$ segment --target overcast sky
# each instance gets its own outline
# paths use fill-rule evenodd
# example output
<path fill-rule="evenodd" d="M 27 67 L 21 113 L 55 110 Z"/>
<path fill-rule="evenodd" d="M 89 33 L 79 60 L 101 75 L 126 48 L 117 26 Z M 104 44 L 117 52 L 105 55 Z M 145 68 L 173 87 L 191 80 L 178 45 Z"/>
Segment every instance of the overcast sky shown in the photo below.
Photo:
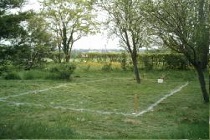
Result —
<path fill-rule="evenodd" d="M 75 43 L 73 47 L 73 49 L 103 49 L 103 50 L 106 49 L 121 49 L 118 46 L 118 39 L 110 38 L 108 38 L 106 32 L 101 32 L 103 33 L 99 33 L 95 35 L 90 35 L 86 37 L 81 38 L 81 39 L 76 42 Z M 24 6 L 24 10 L 28 10 L 32 9 L 37 10 L 40 8 L 38 0 L 29 0 L 29 2 L 25 8 Z"/>

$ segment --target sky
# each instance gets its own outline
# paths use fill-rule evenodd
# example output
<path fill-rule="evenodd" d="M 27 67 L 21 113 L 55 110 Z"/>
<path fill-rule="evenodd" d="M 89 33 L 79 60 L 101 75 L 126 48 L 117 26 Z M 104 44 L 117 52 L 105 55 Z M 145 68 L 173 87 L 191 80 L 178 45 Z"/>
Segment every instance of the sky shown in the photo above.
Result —
<path fill-rule="evenodd" d="M 119 45 L 118 39 L 116 38 L 110 38 L 108 37 L 106 32 L 101 32 L 103 33 L 98 33 L 94 35 L 89 35 L 85 37 L 83 37 L 74 44 L 73 49 L 97 49 L 101 50 L 110 49 L 120 49 L 118 43 Z M 40 8 L 38 0 L 29 0 L 28 4 L 22 9 L 27 10 L 33 9 L 34 10 L 39 10 Z"/>

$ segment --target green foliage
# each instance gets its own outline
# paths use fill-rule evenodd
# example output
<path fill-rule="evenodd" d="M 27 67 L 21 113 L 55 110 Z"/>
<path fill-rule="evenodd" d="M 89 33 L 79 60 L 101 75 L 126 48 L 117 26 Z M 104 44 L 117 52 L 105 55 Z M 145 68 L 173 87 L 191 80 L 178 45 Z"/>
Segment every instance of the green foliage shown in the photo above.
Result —
<path fill-rule="evenodd" d="M 209 42 L 210 31 L 209 33 L 210 27 L 209 21 L 210 13 L 209 0 L 178 0 L 174 1 L 170 0 L 159 0 L 155 1 L 149 0 L 145 4 L 145 11 L 146 15 L 145 15 L 150 23 L 151 27 L 150 28 L 154 30 L 156 35 L 163 40 L 164 44 L 169 48 L 174 51 L 184 54 L 191 64 L 197 69 L 201 68 L 203 70 L 207 68 L 209 50 L 209 46 L 210 40 Z"/>
<path fill-rule="evenodd" d="M 62 64 L 57 64 L 51 67 L 49 71 L 50 71 L 50 74 L 48 78 L 51 79 L 59 79 L 66 80 L 70 80 L 72 74 L 76 68 L 76 65 L 74 64 L 60 63 Z"/>
<path fill-rule="evenodd" d="M 166 69 L 175 69 L 186 70 L 188 68 L 189 64 L 189 63 L 183 55 L 175 54 L 171 54 L 169 55 L 165 55 L 164 60 L 165 58 L 166 65 Z"/>
<path fill-rule="evenodd" d="M 90 63 L 89 65 L 87 65 L 84 69 L 84 71 L 89 72 L 91 67 Z"/>
<path fill-rule="evenodd" d="M 36 72 L 35 72 L 32 70 L 28 71 L 25 71 L 24 74 L 24 78 L 23 76 L 24 80 L 33 80 L 37 79 L 37 75 Z M 39 74 L 39 76 L 40 76 L 40 75 Z"/>
<path fill-rule="evenodd" d="M 65 80 L 70 80 L 72 74 L 76 68 L 76 65 L 72 64 L 53 64 L 50 68 L 40 69 L 22 70 L 18 72 L 17 73 L 17 68 L 16 68 L 12 65 L 8 64 L 6 65 L 0 66 L 0 76 L 4 77 L 3 78 L 8 80 L 13 79 L 18 80 L 16 79 L 30 80 L 43 79 L 47 79 L 60 80 L 58 79 Z"/>
<path fill-rule="evenodd" d="M 49 58 L 50 58 L 56 63 L 60 63 L 61 61 L 64 57 L 64 53 L 62 52 L 56 51 L 54 51 L 50 54 Z"/>
<path fill-rule="evenodd" d="M 43 19 L 51 25 L 50 29 L 55 35 L 55 42 L 59 44 L 63 51 L 65 56 L 65 62 L 69 62 L 70 61 L 72 48 L 74 43 L 82 37 L 90 33 L 94 33 L 97 24 L 96 21 L 92 21 L 95 17 L 92 12 L 93 8 L 93 1 L 76 0 L 66 0 L 65 2 L 62 0 L 58 0 L 54 1 L 50 0 L 46 0 L 42 2 L 41 3 L 43 7 L 42 12 Z"/>
<path fill-rule="evenodd" d="M 47 76 L 49 72 L 42 69 L 33 69 L 31 70 L 27 70 L 22 72 L 23 78 L 25 80 L 29 80 L 42 79 L 46 79 Z"/>
<path fill-rule="evenodd" d="M 156 69 L 171 69 L 184 70 L 189 69 L 190 66 L 188 61 L 185 57 L 184 55 L 176 53 L 161 53 L 157 54 L 154 53 L 150 54 L 143 54 L 139 55 L 140 62 L 144 61 L 143 62 L 144 64 L 143 68 L 147 70 Z"/>
<path fill-rule="evenodd" d="M 126 53 L 122 53 L 121 56 L 121 67 L 123 70 L 127 70 L 127 57 Z"/>
<path fill-rule="evenodd" d="M 19 79 L 27 80 L 38 80 L 36 79 L 42 80 L 46 79 L 55 80 L 70 80 L 71 76 L 76 68 L 76 65 L 72 64 L 55 64 L 49 68 L 43 69 L 37 69 L 27 70 L 16 72 L 15 73 L 16 68 L 12 65 L 5 65 L 4 67 L 0 67 L 1 69 L 1 74 L 4 79 L 11 80 L 21 80 Z"/>
<path fill-rule="evenodd" d="M 11 10 L 14 8 L 21 8 L 22 4 L 23 4 L 24 0 L 1 0 L 0 3 L 0 36 L 0 40 L 3 39 L 16 39 L 16 38 L 21 36 L 21 37 L 25 35 L 26 33 L 23 27 L 24 26 L 20 26 L 20 23 L 30 17 L 30 14 L 26 13 L 27 12 L 23 13 L 19 12 L 15 14 L 11 14 L 10 11 Z M 16 43 L 18 44 L 17 42 L 21 42 L 22 41 L 15 40 L 17 41 Z"/>
<path fill-rule="evenodd" d="M 31 55 L 28 59 L 27 64 L 26 62 L 25 67 L 26 69 L 37 68 L 43 68 L 46 63 L 47 63 L 46 58 L 48 58 L 50 54 L 51 51 L 50 50 L 49 46 L 47 46 L 37 45 L 33 50 L 32 52 L 31 50 Z"/>
<path fill-rule="evenodd" d="M 27 60 L 27 61 L 31 63 L 25 63 L 25 65 L 26 69 L 37 68 L 42 68 L 45 63 L 46 63 L 45 59 L 50 57 L 51 54 L 54 47 L 52 46 L 56 46 L 55 43 L 52 38 L 52 34 L 47 30 L 47 26 L 44 20 L 37 14 L 38 15 L 34 15 L 27 21 L 28 23 L 27 29 L 28 35 L 26 38 L 26 41 L 27 39 L 29 45 L 27 45 L 29 53 Z"/>
<path fill-rule="evenodd" d="M 0 8 L 6 9 L 11 8 L 16 8 L 21 7 L 21 6 L 25 0 L 1 0 L 0 3 Z"/>
<path fill-rule="evenodd" d="M 5 73 L 15 70 L 15 66 L 13 65 L 11 61 L 5 61 L 4 63 L 0 65 L 0 74 L 1 76 L 4 72 Z"/>
<path fill-rule="evenodd" d="M 91 61 L 104 62 L 108 61 L 111 62 L 117 62 L 121 60 L 121 55 L 118 53 L 85 53 L 87 54 L 82 54 L 78 57 L 86 59 L 87 61 Z"/>
<path fill-rule="evenodd" d="M 144 64 L 144 69 L 147 70 L 152 70 L 153 68 L 153 63 L 152 59 L 147 56 L 149 55 L 144 55 L 142 59 Z"/>
<path fill-rule="evenodd" d="M 139 54 L 138 56 L 139 68 L 147 70 L 158 69 L 170 69 L 185 70 L 190 68 L 190 66 L 189 62 L 185 57 L 183 54 L 175 53 L 150 53 L 146 54 Z M 129 56 L 125 53 L 119 54 L 121 53 L 88 53 L 83 55 L 77 56 L 81 59 L 85 61 L 94 61 L 102 63 L 105 63 L 118 62 L 121 64 L 121 68 L 124 70 L 128 69 L 130 70 L 131 65 L 132 67 L 132 63 L 129 62 Z M 81 57 L 84 56 L 86 57 Z"/>
<path fill-rule="evenodd" d="M 25 45 L 20 45 L 16 46 L 8 46 L 0 47 L 0 64 L 5 65 L 8 61 L 17 68 L 27 69 L 36 68 L 42 68 L 46 62 L 45 58 L 49 57 L 50 51 L 49 47 L 45 46 L 36 46 L 32 52 L 31 46 Z"/>
<path fill-rule="evenodd" d="M 4 74 L 4 79 L 9 80 L 20 80 L 21 78 L 19 74 L 15 71 L 12 71 Z"/>
<path fill-rule="evenodd" d="M 102 71 L 106 71 L 107 72 L 112 71 L 112 64 L 110 63 L 105 63 L 102 68 Z"/>
<path fill-rule="evenodd" d="M 6 1 L 4 0 L 0 2 L 0 5 L 2 12 L 0 12 L 0 41 L 2 39 L 10 42 L 12 44 L 9 46 L 1 46 L 0 49 L 0 58 L 1 62 L 0 63 L 4 63 L 4 61 L 11 61 L 14 66 L 21 68 L 25 68 L 27 69 L 41 67 L 43 66 L 43 59 L 48 56 L 47 55 L 50 51 L 49 46 L 52 45 L 52 44 L 49 38 L 49 34 L 44 29 L 44 27 L 41 20 L 37 18 L 33 12 L 28 12 L 22 13 L 18 11 L 17 12 L 16 14 L 11 14 L 10 10 L 12 10 L 12 8 L 20 8 L 25 0 L 12 0 Z M 27 23 L 28 27 L 24 25 Z"/>
<path fill-rule="evenodd" d="M 11 47 L 11 52 L 10 54 L 6 54 L 10 56 L 12 62 L 15 66 L 25 68 L 27 65 L 30 58 L 30 47 L 27 45 L 18 45 L 20 46 L 15 46 Z"/>
<path fill-rule="evenodd" d="M 12 47 L 6 46 L 0 46 L 0 64 L 3 65 L 7 63 L 9 61 L 11 61 L 11 54 L 13 54 Z"/>

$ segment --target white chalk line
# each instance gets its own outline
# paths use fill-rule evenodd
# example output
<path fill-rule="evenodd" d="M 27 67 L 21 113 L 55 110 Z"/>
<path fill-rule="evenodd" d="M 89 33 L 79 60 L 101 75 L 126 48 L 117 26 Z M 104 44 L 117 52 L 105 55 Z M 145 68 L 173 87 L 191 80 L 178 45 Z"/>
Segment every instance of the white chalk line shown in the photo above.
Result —
<path fill-rule="evenodd" d="M 153 108 L 157 106 L 159 104 L 164 100 L 171 96 L 180 91 L 190 83 L 188 82 L 185 83 L 185 84 L 173 90 L 168 94 L 167 94 L 163 97 L 153 104 L 152 104 L 146 109 L 140 112 L 135 114 L 136 117 L 141 116 L 146 113 L 153 110 Z"/>
<path fill-rule="evenodd" d="M 36 94 L 50 90 L 59 88 L 67 86 L 67 84 L 63 84 L 58 86 L 53 87 L 45 88 L 47 89 L 35 90 L 26 92 L 14 95 L 11 95 L 3 97 L 0 98 L 0 101 L 5 100 L 9 98 L 12 98 L 21 96 L 29 94 Z"/>
<path fill-rule="evenodd" d="M 105 111 L 95 110 L 80 108 L 81 109 L 75 108 L 66 107 L 60 106 L 44 105 L 40 104 L 24 103 L 13 102 L 4 100 L 0 100 L 0 101 L 5 102 L 12 104 L 16 105 L 14 106 L 26 105 L 31 106 L 42 107 L 44 108 L 49 107 L 55 109 L 72 110 L 70 111 L 86 112 L 95 113 L 103 115 L 111 115 L 115 114 L 116 115 L 131 116 L 136 117 L 141 116 L 148 112 L 153 110 L 154 108 L 155 107 L 164 100 L 171 96 L 180 91 L 190 83 L 186 82 L 185 84 L 177 88 L 176 88 L 173 90 L 168 94 L 167 94 L 156 102 L 148 107 L 148 108 L 144 110 L 139 112 L 140 113 L 134 113 L 130 114 L 132 113 L 115 112 Z"/>
<path fill-rule="evenodd" d="M 54 89 L 59 89 L 57 88 L 65 87 L 69 85 L 76 84 L 81 84 L 88 83 L 97 82 L 104 81 L 109 79 L 113 79 L 111 78 L 106 78 L 102 79 L 94 80 L 83 82 L 75 83 L 63 84 L 58 86 L 52 87 L 47 88 L 39 90 L 34 90 L 18 94 L 14 95 L 11 95 L 3 97 L 0 98 L 0 101 L 5 100 L 9 98 L 12 98 L 21 96 L 29 94 L 36 94 L 40 93 Z M 129 79 L 127 78 L 113 78 L 116 79 Z"/>
<path fill-rule="evenodd" d="M 93 80 L 79 83 L 75 83 L 63 84 L 53 87 L 51 87 L 39 90 L 35 90 L 22 93 L 14 95 L 5 96 L 0 98 L 0 101 L 8 99 L 8 98 L 12 98 L 21 96 L 29 94 L 36 94 L 40 93 L 54 89 L 59 89 L 57 88 L 65 87 L 69 85 L 75 84 L 88 83 L 95 82 L 104 81 L 109 79 L 111 78 L 107 78 L 105 79 Z"/>
<path fill-rule="evenodd" d="M 18 102 L 15 102 L 11 101 L 1 100 L 1 102 L 3 102 L 11 104 L 17 106 L 32 106 L 45 108 L 49 107 L 50 108 L 62 110 L 68 110 L 80 112 L 86 112 L 95 113 L 103 115 L 113 115 L 111 114 L 119 115 L 128 116 L 132 116 L 132 114 L 125 113 L 121 112 L 115 112 L 105 111 L 95 110 L 80 108 L 81 109 L 77 108 L 66 107 L 60 106 L 56 106 L 48 105 L 38 104 L 28 103 L 24 102 L 26 103 L 20 102 L 22 103 Z"/>

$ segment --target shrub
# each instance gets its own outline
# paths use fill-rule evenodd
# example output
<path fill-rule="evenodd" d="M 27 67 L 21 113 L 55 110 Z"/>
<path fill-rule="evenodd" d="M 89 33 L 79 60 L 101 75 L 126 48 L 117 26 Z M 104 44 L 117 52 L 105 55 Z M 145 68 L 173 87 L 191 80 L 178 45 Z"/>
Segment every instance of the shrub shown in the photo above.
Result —
<path fill-rule="evenodd" d="M 12 71 L 15 70 L 15 66 L 13 65 L 11 61 L 7 61 L 3 64 L 1 64 L 0 69 L 0 75 L 4 74 L 2 73 L 7 73 Z"/>
<path fill-rule="evenodd" d="M 42 70 L 31 70 L 29 71 L 24 71 L 23 76 L 24 79 L 26 80 L 41 79 L 45 79 L 47 72 Z"/>
<path fill-rule="evenodd" d="M 160 53 L 158 54 L 143 54 L 139 55 L 139 62 L 142 64 L 141 67 L 147 69 L 145 70 L 156 69 L 179 69 L 184 70 L 189 68 L 190 66 L 188 61 L 184 56 L 183 54 L 173 53 Z"/>
<path fill-rule="evenodd" d="M 121 56 L 121 68 L 124 70 L 128 69 L 127 68 L 127 58 L 126 53 L 122 53 Z"/>
<path fill-rule="evenodd" d="M 34 73 L 33 73 L 29 71 L 29 72 L 24 73 L 24 79 L 26 80 L 30 80 L 35 79 L 35 77 Z"/>
<path fill-rule="evenodd" d="M 150 55 L 145 55 L 143 58 L 144 66 L 145 70 L 152 70 L 153 68 L 153 63 L 151 57 L 148 56 Z"/>
<path fill-rule="evenodd" d="M 57 64 L 59 65 L 55 65 L 51 68 L 50 69 L 50 73 L 51 73 L 48 77 L 48 78 L 53 79 L 58 79 L 69 80 L 71 75 L 74 71 L 76 69 L 76 65 L 72 64 Z"/>
<path fill-rule="evenodd" d="M 4 79 L 9 80 L 21 80 L 21 79 L 20 75 L 16 72 L 12 71 L 13 72 L 9 72 L 4 75 Z"/>
<path fill-rule="evenodd" d="M 169 55 L 165 55 L 166 69 L 178 69 L 185 70 L 187 69 L 189 64 L 185 57 L 183 55 L 177 54 L 167 54 Z"/>
<path fill-rule="evenodd" d="M 84 69 L 85 72 L 91 71 L 90 70 L 91 67 L 89 63 Z"/>
<path fill-rule="evenodd" d="M 111 71 L 112 69 L 112 64 L 111 63 L 107 63 L 103 65 L 102 70 L 105 71 Z"/>

